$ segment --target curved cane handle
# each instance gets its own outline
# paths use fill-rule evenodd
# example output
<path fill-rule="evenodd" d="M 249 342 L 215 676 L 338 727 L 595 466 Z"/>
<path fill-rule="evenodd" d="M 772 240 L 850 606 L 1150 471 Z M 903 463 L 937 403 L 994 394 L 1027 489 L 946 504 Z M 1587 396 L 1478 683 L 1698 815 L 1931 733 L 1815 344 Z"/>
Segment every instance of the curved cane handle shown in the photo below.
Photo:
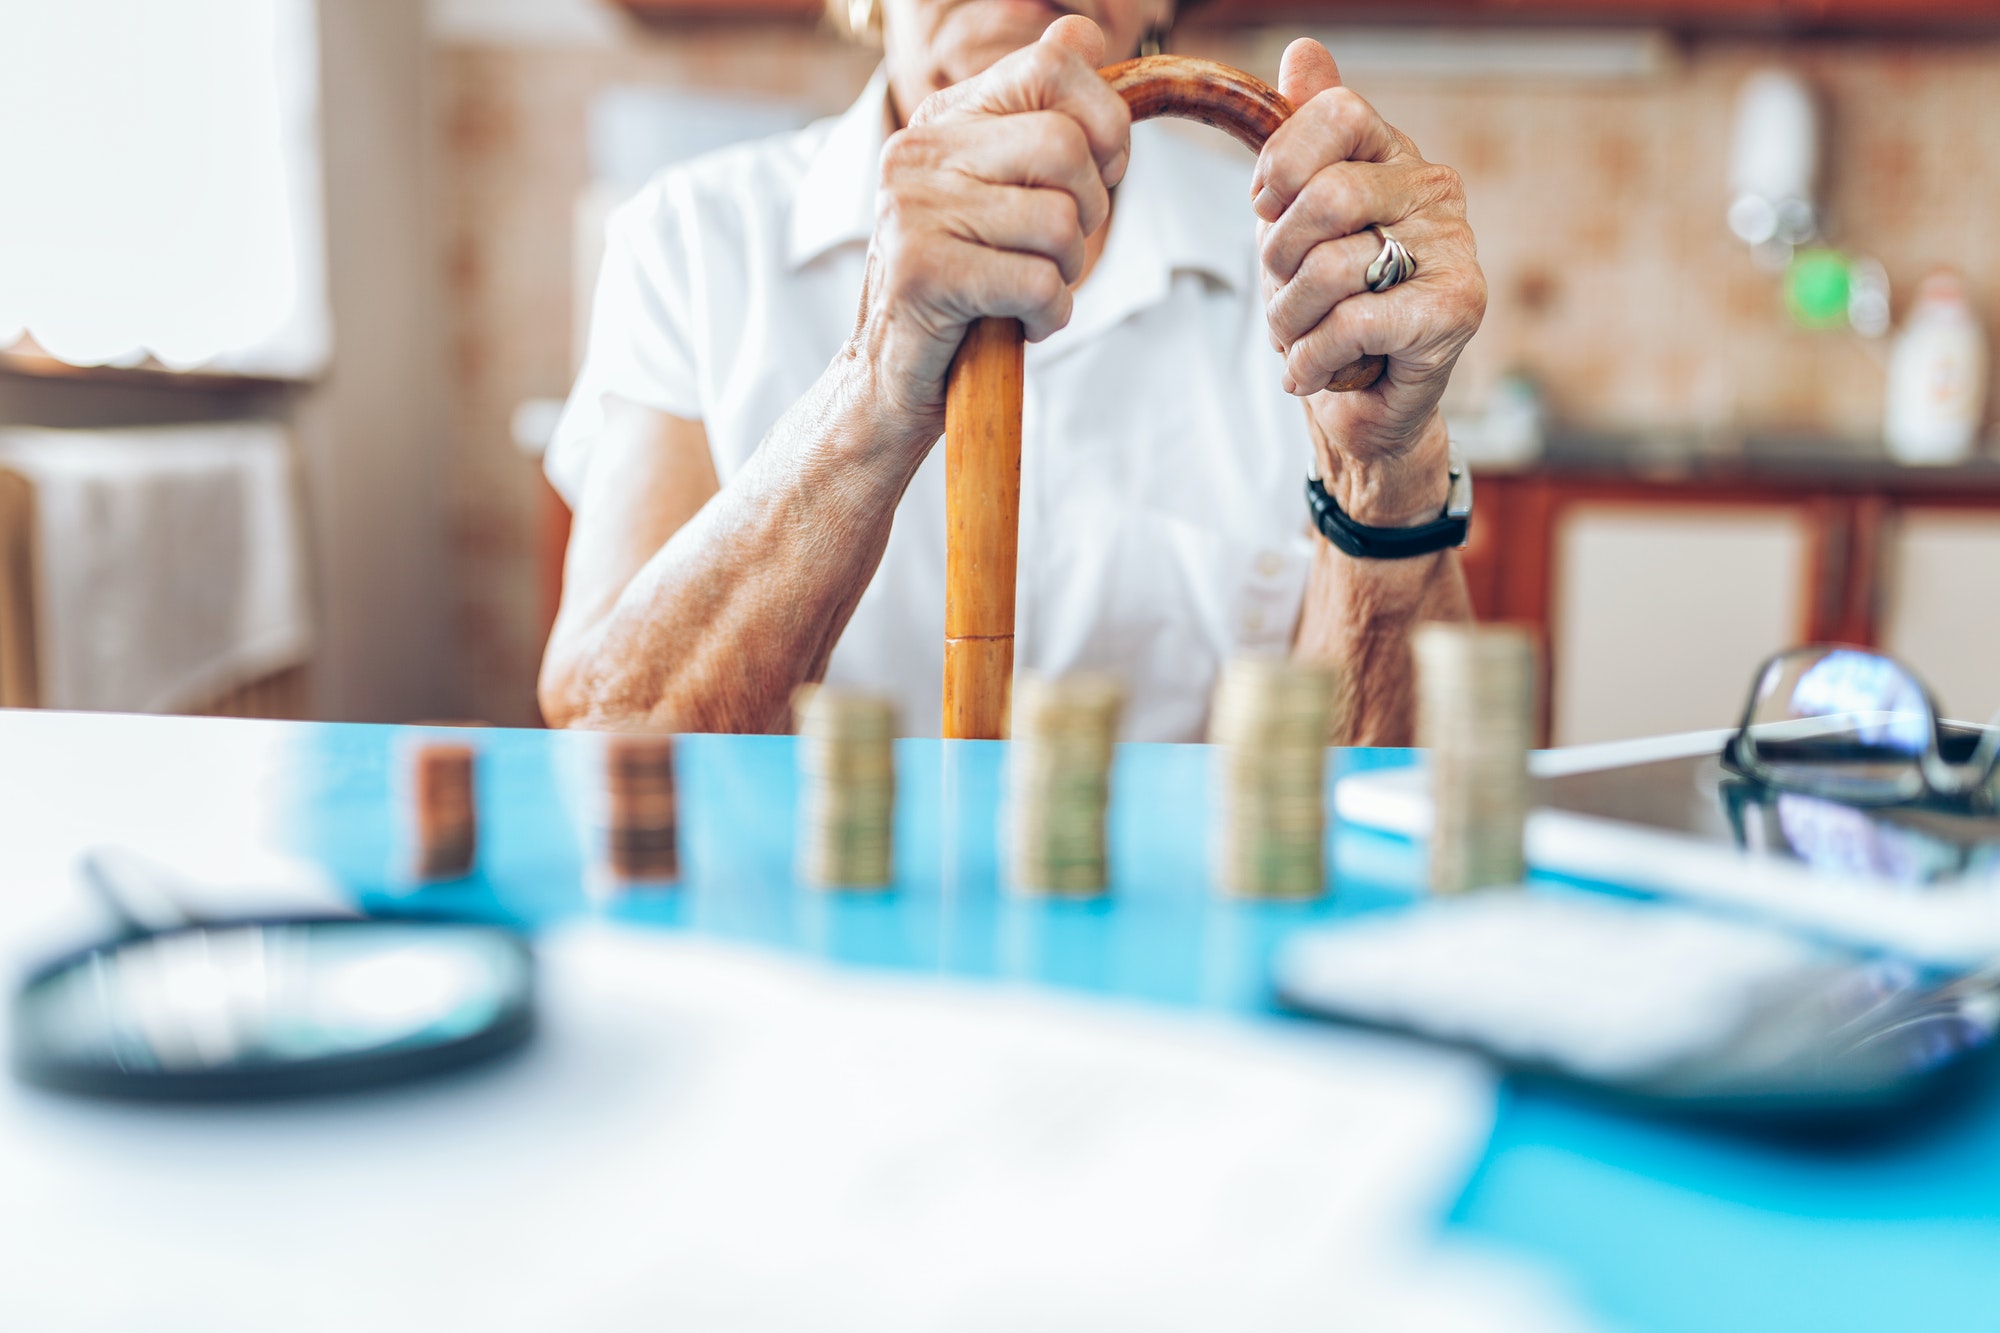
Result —
<path fill-rule="evenodd" d="M 1024 330 L 1017 319 L 988 319 L 973 323 L 949 370 L 946 407 L 947 575 L 942 733 L 945 737 L 985 739 L 1001 738 L 1012 671 L 1019 503 Z M 1294 109 L 1277 91 L 1251 75 L 1214 62 L 1179 56 L 1155 56 L 1124 61 L 1099 72 L 1127 103 L 1134 121 L 1163 116 L 1187 118 L 1219 128 L 1256 152 Z M 1342 368 L 1328 386 L 1339 392 L 1372 386 L 1384 369 L 1384 358 L 1370 355 Z"/>

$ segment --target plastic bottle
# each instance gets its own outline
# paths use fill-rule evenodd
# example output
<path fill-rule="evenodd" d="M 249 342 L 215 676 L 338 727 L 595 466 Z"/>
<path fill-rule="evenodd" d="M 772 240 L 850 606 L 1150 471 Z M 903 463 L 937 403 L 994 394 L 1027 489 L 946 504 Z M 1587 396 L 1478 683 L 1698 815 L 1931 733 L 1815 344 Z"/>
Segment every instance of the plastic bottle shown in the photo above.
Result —
<path fill-rule="evenodd" d="M 1988 360 L 1986 342 L 1962 280 L 1952 271 L 1938 271 L 1925 279 L 1892 353 L 1888 373 L 1884 429 L 1888 451 L 1900 462 L 1915 464 L 1948 464 L 1963 461 L 1973 454 L 1984 409 Z"/>

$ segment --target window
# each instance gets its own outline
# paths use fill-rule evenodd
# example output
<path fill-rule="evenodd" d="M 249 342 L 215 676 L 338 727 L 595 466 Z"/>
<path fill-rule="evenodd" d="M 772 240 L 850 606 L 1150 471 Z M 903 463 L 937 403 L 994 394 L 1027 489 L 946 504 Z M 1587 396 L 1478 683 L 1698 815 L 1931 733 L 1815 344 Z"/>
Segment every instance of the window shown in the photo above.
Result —
<path fill-rule="evenodd" d="M 75 364 L 140 364 L 150 357 L 172 369 L 303 377 L 324 366 L 330 337 L 321 221 L 317 49 L 313 0 L 0 0 L 0 349 L 28 334 L 48 353 Z"/>

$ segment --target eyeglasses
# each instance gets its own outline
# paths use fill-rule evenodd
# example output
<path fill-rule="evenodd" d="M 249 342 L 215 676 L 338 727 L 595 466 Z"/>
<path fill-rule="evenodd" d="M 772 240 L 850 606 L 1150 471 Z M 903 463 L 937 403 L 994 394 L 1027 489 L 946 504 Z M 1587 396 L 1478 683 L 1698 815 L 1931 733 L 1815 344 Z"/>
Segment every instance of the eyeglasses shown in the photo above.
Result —
<path fill-rule="evenodd" d="M 1983 729 L 1943 723 L 1932 695 L 1911 670 L 1888 656 L 1854 648 L 1815 646 L 1789 650 L 1770 658 L 1759 670 L 1741 725 L 1721 755 L 1724 766 L 1759 783 L 1858 805 L 1893 805 L 1929 799 L 1986 812 L 1997 808 L 1992 779 L 2000 753 L 2000 716 Z"/>

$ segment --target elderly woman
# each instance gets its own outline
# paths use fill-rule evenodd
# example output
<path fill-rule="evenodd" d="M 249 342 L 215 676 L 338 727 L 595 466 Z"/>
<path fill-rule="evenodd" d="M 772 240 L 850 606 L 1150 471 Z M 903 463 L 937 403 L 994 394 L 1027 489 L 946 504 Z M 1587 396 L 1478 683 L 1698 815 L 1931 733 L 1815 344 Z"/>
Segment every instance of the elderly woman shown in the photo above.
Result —
<path fill-rule="evenodd" d="M 882 0 L 883 66 L 848 112 L 795 134 L 720 152 L 666 172 L 612 220 L 584 367 L 554 442 L 548 472 L 576 511 L 562 603 L 540 678 L 544 712 L 555 725 L 646 723 L 684 730 L 784 730 L 794 688 L 820 679 L 894 694 L 913 728 L 936 728 L 942 672 L 945 512 L 940 439 L 948 367 L 970 323 L 984 315 L 1020 318 L 1027 335 L 1017 667 L 1053 675 L 1086 668 L 1121 676 L 1131 692 L 1125 732 L 1134 739 L 1199 739 L 1218 667 L 1236 653 L 1287 652 L 1335 663 L 1348 677 L 1351 740 L 1405 743 L 1412 725 L 1407 632 L 1414 622 L 1469 614 L 1446 507 L 1453 482 L 1439 396 L 1485 305 L 1460 183 L 1343 86 L 1326 48 L 1302 39 L 1284 52 L 1279 89 L 1298 108 L 1255 159 L 1219 140 L 1213 150 L 1155 122 L 1138 125 L 1094 70 L 1171 22 L 1171 0 L 1066 0 L 1074 15 L 1037 0 Z M 1387 227 L 1415 261 L 1408 281 L 1375 291 L 1368 270 L 1386 248 Z M 1363 392 L 1328 392 L 1329 376 L 1365 354 L 1388 357 L 1382 379 Z M 1320 478 L 1316 516 L 1307 505 L 1307 476 Z"/>

